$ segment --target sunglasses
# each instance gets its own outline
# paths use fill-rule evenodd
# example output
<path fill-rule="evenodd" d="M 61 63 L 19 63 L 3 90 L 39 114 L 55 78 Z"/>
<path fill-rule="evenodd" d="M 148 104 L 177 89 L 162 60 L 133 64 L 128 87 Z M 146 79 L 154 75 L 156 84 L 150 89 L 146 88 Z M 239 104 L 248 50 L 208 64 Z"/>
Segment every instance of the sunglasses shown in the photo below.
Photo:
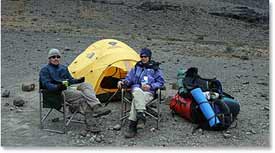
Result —
<path fill-rule="evenodd" d="M 140 58 L 147 58 L 149 56 L 140 56 Z"/>
<path fill-rule="evenodd" d="M 58 55 L 56 56 L 52 56 L 49 58 L 55 59 L 56 58 L 60 58 L 60 56 Z"/>

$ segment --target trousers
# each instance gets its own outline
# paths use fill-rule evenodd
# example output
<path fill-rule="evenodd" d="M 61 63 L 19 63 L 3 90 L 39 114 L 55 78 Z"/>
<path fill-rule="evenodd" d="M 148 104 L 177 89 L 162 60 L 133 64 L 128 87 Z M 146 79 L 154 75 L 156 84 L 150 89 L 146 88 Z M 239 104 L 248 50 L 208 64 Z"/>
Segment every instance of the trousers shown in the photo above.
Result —
<path fill-rule="evenodd" d="M 89 84 L 84 82 L 85 83 L 76 84 L 69 87 L 64 92 L 66 99 L 66 100 L 71 106 L 74 111 L 77 111 L 83 114 L 93 111 L 93 107 L 96 105 L 101 105 L 101 103 L 97 97 L 96 96 L 93 88 L 92 85 Z"/>
<path fill-rule="evenodd" d="M 137 121 L 137 118 L 136 117 L 137 111 L 141 111 L 143 112 L 146 108 L 146 104 L 148 103 L 154 98 L 152 93 L 141 90 L 143 89 L 138 88 L 134 88 L 132 92 L 133 97 L 131 105 L 131 109 L 130 112 L 129 117 L 128 119 L 133 121 Z"/>

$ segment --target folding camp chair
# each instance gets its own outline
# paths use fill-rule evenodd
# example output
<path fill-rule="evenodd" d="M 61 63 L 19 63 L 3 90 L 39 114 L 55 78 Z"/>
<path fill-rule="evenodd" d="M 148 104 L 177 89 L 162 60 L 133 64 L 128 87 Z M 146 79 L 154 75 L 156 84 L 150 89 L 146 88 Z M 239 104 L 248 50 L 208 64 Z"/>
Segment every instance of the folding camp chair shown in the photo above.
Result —
<path fill-rule="evenodd" d="M 86 117 L 85 113 L 80 115 L 84 116 L 84 121 L 74 120 L 74 118 L 78 112 L 77 111 L 73 111 L 70 115 L 68 110 L 69 110 L 70 105 L 67 101 L 66 103 L 66 98 L 64 92 L 52 92 L 48 91 L 45 89 L 41 88 L 41 84 L 40 83 L 39 90 L 39 94 L 40 114 L 40 125 L 41 129 L 46 131 L 58 133 L 62 134 L 66 134 L 67 132 L 67 128 L 71 122 L 86 124 Z M 53 110 L 55 110 L 63 114 L 63 130 L 59 130 L 51 128 L 45 128 L 45 124 L 46 120 Z M 45 115 L 43 111 L 45 109 L 48 109 L 47 113 Z"/>
<path fill-rule="evenodd" d="M 153 100 L 146 104 L 146 107 L 145 114 L 151 117 L 158 122 L 156 128 L 159 129 L 159 123 L 161 119 L 161 113 L 160 106 L 162 102 L 163 99 L 161 99 L 161 94 L 163 90 L 166 90 L 165 86 L 161 87 L 162 88 L 157 89 L 157 93 L 154 96 Z M 121 89 L 121 114 L 120 119 L 121 125 L 123 125 L 125 121 L 125 119 L 129 117 L 129 113 L 131 108 L 132 98 L 131 90 L 125 87 Z"/>

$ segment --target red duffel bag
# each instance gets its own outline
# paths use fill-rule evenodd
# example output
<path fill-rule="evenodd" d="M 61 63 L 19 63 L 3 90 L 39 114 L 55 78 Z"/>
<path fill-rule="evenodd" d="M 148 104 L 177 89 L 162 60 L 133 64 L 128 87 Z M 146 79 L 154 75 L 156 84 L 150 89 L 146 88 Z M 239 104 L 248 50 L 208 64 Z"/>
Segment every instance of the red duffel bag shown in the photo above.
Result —
<path fill-rule="evenodd" d="M 192 117 L 192 110 L 194 106 L 194 103 L 191 101 L 193 100 L 191 96 L 189 97 L 184 98 L 180 96 L 178 95 L 180 94 L 177 94 L 171 99 L 170 104 L 170 109 L 174 111 L 177 114 L 191 122 L 194 122 L 194 119 Z"/>

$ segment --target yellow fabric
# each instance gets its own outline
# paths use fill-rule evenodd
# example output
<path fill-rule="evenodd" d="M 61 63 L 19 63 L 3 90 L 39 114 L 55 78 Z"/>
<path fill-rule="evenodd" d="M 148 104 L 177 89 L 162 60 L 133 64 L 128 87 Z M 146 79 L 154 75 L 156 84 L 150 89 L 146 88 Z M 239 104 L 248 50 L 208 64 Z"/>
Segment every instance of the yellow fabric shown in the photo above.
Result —
<path fill-rule="evenodd" d="M 76 78 L 85 77 L 85 82 L 90 83 L 94 88 L 96 94 L 100 94 L 108 92 L 114 92 L 114 89 L 104 89 L 100 87 L 100 83 L 105 76 L 111 76 L 118 78 L 125 78 L 127 73 L 136 63 L 136 62 L 140 60 L 139 56 L 134 50 L 124 43 L 120 41 L 113 39 L 105 39 L 96 42 L 92 44 L 84 51 L 70 64 L 68 68 L 73 77 Z"/>

